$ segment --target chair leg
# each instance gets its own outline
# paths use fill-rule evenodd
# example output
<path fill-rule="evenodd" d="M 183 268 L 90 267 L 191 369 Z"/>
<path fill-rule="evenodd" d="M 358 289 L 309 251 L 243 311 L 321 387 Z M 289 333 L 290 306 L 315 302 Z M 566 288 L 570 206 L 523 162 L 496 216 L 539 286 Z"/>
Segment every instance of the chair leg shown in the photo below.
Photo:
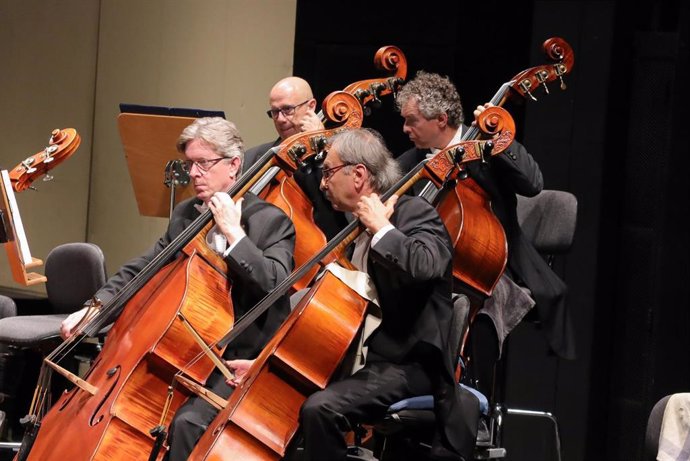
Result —
<path fill-rule="evenodd" d="M 10 459 L 14 458 L 19 449 L 22 443 L 18 442 L 0 442 L 0 459 Z"/>
<path fill-rule="evenodd" d="M 511 415 L 532 416 L 544 418 L 549 419 L 553 423 L 555 439 L 555 445 L 556 449 L 557 461 L 561 461 L 561 444 L 558 425 L 556 418 L 553 414 L 549 412 L 519 409 L 507 408 L 506 410 L 506 414 Z"/>
<path fill-rule="evenodd" d="M 482 443 L 478 439 L 474 454 L 474 460 L 503 459 L 507 457 L 507 450 L 502 447 L 502 435 L 503 413 L 503 407 L 499 404 L 493 404 L 490 410 L 488 421 L 489 441 Z"/>
<path fill-rule="evenodd" d="M 361 425 L 357 424 L 352 430 L 354 435 L 354 445 L 347 447 L 347 461 L 378 461 L 372 450 L 364 447 L 364 438 L 370 433 Z"/>

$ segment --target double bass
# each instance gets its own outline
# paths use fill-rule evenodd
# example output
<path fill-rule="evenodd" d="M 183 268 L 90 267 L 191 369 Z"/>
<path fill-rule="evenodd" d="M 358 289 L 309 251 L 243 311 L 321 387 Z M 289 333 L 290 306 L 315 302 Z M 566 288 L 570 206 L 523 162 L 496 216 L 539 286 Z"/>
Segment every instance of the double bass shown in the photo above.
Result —
<path fill-rule="evenodd" d="M 395 46 L 384 46 L 379 48 L 374 57 L 374 66 L 387 74 L 383 77 L 361 80 L 348 85 L 341 91 L 332 93 L 325 99 L 318 115 L 322 122 L 326 125 L 328 129 L 297 134 L 287 139 L 280 145 L 264 154 L 275 157 L 269 168 L 260 170 L 261 177 L 250 190 L 258 196 L 282 209 L 292 220 L 296 229 L 296 237 L 294 258 L 296 267 L 301 265 L 326 244 L 327 238 L 313 220 L 313 205 L 300 186 L 295 176 L 298 169 L 305 171 L 308 175 L 315 174 L 314 170 L 322 159 L 323 151 L 329 136 L 341 130 L 360 127 L 363 121 L 363 117 L 371 112 L 372 108 L 381 104 L 381 98 L 395 93 L 403 83 L 407 72 L 407 63 L 403 52 Z M 308 286 L 316 273 L 316 268 L 294 284 L 292 291 L 297 291 Z M 355 98 L 359 103 L 362 113 L 355 113 Z M 262 157 L 258 163 L 267 164 L 266 159 Z M 246 173 L 252 175 L 256 174 L 253 170 Z M 346 93 L 354 98 L 345 98 Z"/>
<path fill-rule="evenodd" d="M 75 153 L 81 142 L 81 137 L 74 128 L 65 128 L 63 129 L 54 129 L 51 133 L 48 144 L 43 150 L 23 160 L 9 172 L 10 181 L 15 192 L 20 192 L 31 187 L 31 184 L 38 178 L 45 175 L 44 180 L 47 181 L 53 178 L 48 172 L 70 157 Z"/>
<path fill-rule="evenodd" d="M 299 411 L 304 401 L 315 391 L 325 388 L 334 376 L 359 331 L 368 303 L 327 271 L 308 291 L 255 361 L 242 382 L 231 395 L 196 446 L 189 459 L 194 461 L 232 459 L 255 460 L 275 460 L 285 456 L 299 427 Z M 514 125 L 509 115 L 502 108 L 493 108 L 482 116 L 501 129 L 488 139 L 467 141 L 458 146 L 440 152 L 430 160 L 425 160 L 382 196 L 383 202 L 395 194 L 401 194 L 419 180 L 426 179 L 441 183 L 451 180 L 458 174 L 462 165 L 503 151 L 514 140 Z M 362 232 L 358 222 L 354 220 L 306 263 L 297 269 L 268 295 L 215 346 L 222 346 L 241 333 L 244 327 L 252 322 L 297 280 L 317 265 L 323 265 L 342 258 L 346 248 Z"/>
<path fill-rule="evenodd" d="M 430 199 L 434 203 L 451 236 L 454 248 L 453 263 L 453 274 L 457 289 L 467 294 L 475 304 L 491 295 L 496 284 L 504 271 L 507 260 L 507 244 L 505 234 L 501 224 L 491 209 L 490 197 L 469 175 L 463 174 L 452 184 L 446 184 L 445 189 Z M 536 102 L 535 91 L 540 88 L 549 93 L 547 83 L 559 79 L 561 89 L 565 89 L 564 76 L 571 71 L 574 61 L 573 49 L 562 38 L 553 37 L 545 40 L 542 46 L 544 51 L 554 63 L 537 66 L 523 70 L 501 86 L 489 102 L 498 108 L 510 99 L 517 101 L 527 97 Z M 462 135 L 462 141 L 476 139 L 483 133 L 489 133 L 503 129 L 496 124 L 501 122 L 492 117 L 484 117 Z"/>

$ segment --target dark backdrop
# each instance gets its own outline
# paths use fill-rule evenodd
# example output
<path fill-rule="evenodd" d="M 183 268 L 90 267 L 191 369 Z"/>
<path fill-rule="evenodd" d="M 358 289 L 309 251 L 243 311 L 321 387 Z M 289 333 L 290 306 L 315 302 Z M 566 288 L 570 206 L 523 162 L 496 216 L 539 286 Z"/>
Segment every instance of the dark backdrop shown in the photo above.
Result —
<path fill-rule="evenodd" d="M 538 101 L 506 105 L 518 123 L 518 138 L 541 164 L 547 188 L 571 191 L 579 198 L 578 225 L 573 251 L 556 265 L 570 288 L 568 303 L 575 321 L 579 358 L 567 362 L 551 355 L 539 330 L 526 322 L 511 335 L 508 356 L 506 403 L 513 407 L 553 411 L 560 423 L 564 460 L 642 460 L 646 418 L 653 404 L 665 394 L 690 390 L 688 270 L 688 233 L 682 220 L 688 220 L 687 148 L 682 141 L 681 111 L 687 103 L 689 8 L 680 2 L 555 1 L 503 2 L 432 1 L 416 2 L 412 8 L 368 1 L 318 2 L 303 0 L 298 2 L 295 45 L 294 72 L 310 81 L 319 100 L 354 81 L 380 76 L 373 67 L 373 55 L 381 45 L 397 45 L 407 56 L 409 78 L 419 69 L 449 75 L 459 89 L 468 119 L 475 105 L 488 101 L 503 83 L 523 69 L 546 63 L 540 44 L 552 35 L 564 38 L 574 48 L 575 66 L 565 80 L 565 92 L 552 83 L 549 96 L 538 91 Z M 506 420 L 506 445 L 511 460 L 553 459 L 549 425 L 528 418 L 510 417 Z M 389 98 L 364 123 L 381 131 L 396 155 L 411 146 L 401 131 L 402 120 Z"/>

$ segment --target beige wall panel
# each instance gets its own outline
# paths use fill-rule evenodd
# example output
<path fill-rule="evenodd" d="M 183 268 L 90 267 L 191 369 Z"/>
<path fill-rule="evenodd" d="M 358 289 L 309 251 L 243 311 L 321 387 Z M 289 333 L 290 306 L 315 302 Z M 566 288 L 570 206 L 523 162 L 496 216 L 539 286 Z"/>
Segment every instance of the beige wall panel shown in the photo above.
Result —
<path fill-rule="evenodd" d="M 3 136 L 0 152 L 0 167 L 10 170 L 21 161 L 43 149 L 48 143 L 51 131 L 55 128 L 75 128 L 82 137 L 81 145 L 75 154 L 51 171 L 55 178 L 52 182 L 35 181 L 37 191 L 27 190 L 16 195 L 32 255 L 43 260 L 51 248 L 61 243 L 73 241 L 82 241 L 86 238 L 95 79 L 98 36 L 99 0 L 0 0 L 0 61 L 2 68 L 0 75 L 0 124 Z M 24 289 L 12 279 L 4 250 L 0 249 L 0 287 Z M 45 288 L 41 285 L 28 290 L 42 292 Z"/>
<path fill-rule="evenodd" d="M 111 274 L 127 259 L 149 247 L 165 228 L 166 219 L 139 216 L 116 124 L 119 102 L 222 110 L 240 127 L 248 147 L 275 137 L 272 123 L 265 115 L 268 91 L 276 80 L 291 74 L 293 56 L 295 0 L 218 0 L 212 1 L 172 0 L 0 0 L 0 61 L 4 66 L 0 78 L 0 118 L 5 136 L 0 155 L 0 166 L 8 169 L 44 147 L 53 128 L 73 127 L 82 135 L 82 145 L 72 157 L 54 170 L 55 180 L 49 183 L 37 182 L 38 191 L 25 191 L 17 196 L 33 256 L 43 258 L 58 243 L 87 240 L 99 244 L 105 252 Z M 0 287 L 21 288 L 11 279 L 4 251 L 0 255 Z M 150 172 L 152 176 L 163 178 L 163 172 Z"/>
<path fill-rule="evenodd" d="M 118 104 L 122 102 L 149 105 L 223 110 L 228 118 L 236 122 L 249 146 L 275 137 L 272 123 L 265 115 L 269 89 L 276 80 L 290 74 L 293 55 L 295 2 L 286 0 L 258 1 L 216 0 L 212 1 L 172 0 L 102 0 L 94 136 L 94 153 L 88 239 L 104 249 L 111 274 L 124 262 L 152 245 L 165 229 L 167 219 L 139 216 L 117 127 Z M 164 171 L 151 171 L 150 175 L 163 181 Z"/>

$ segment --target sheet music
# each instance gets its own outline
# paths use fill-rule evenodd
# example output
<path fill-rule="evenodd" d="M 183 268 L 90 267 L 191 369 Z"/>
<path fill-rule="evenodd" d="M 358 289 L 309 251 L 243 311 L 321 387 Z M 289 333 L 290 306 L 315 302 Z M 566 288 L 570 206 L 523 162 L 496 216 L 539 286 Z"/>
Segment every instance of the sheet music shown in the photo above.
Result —
<path fill-rule="evenodd" d="M 27 239 L 25 234 L 18 207 L 8 172 L 7 170 L 0 170 L 1 177 L 7 197 L 9 206 L 9 219 L 11 219 L 14 224 L 15 237 L 19 245 L 20 252 L 20 256 L 24 265 L 30 264 L 33 260 L 29 248 Z"/>

